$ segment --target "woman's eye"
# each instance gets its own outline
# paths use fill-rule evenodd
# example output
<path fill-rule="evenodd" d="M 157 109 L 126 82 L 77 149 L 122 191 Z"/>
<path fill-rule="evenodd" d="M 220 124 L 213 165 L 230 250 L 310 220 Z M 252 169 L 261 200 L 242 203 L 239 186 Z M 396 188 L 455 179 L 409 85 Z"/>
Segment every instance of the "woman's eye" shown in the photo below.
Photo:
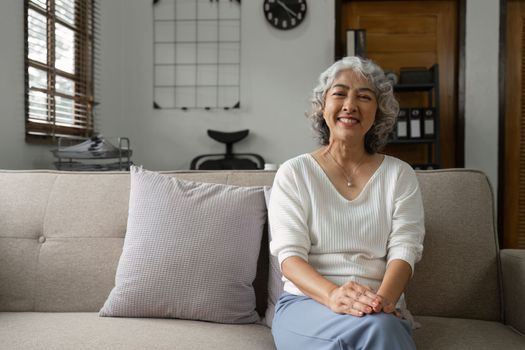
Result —
<path fill-rule="evenodd" d="M 345 96 L 347 95 L 342 92 L 336 91 L 332 94 L 335 96 Z"/>
<path fill-rule="evenodd" d="M 359 95 L 358 97 L 361 99 L 369 101 L 371 100 L 371 97 L 367 95 Z"/>

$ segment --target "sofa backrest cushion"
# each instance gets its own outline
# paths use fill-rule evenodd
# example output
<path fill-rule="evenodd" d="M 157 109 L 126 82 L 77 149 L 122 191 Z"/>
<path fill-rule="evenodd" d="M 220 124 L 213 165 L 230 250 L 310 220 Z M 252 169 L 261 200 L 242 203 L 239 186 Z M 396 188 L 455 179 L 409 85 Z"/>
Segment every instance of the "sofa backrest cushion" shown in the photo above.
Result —
<path fill-rule="evenodd" d="M 114 282 L 115 270 L 120 254 L 126 227 L 129 192 L 129 175 L 121 173 L 111 174 L 60 173 L 39 171 L 0 172 L 0 311 L 98 311 Z"/>
<path fill-rule="evenodd" d="M 129 173 L 82 173 L 47 171 L 0 171 L 0 311 L 99 311 L 114 285 L 115 272 L 121 252 L 126 229 L 129 195 Z M 415 315 L 429 315 L 496 320 L 500 319 L 500 304 L 497 244 L 494 223 L 493 195 L 486 176 L 480 172 L 460 169 L 417 172 L 424 202 L 426 234 L 422 261 L 416 265 L 414 277 L 407 292 L 408 307 Z M 173 172 L 168 174 L 181 178 L 202 182 L 220 183 L 244 186 L 271 186 L 275 172 L 253 171 L 218 171 L 212 172 Z M 267 289 L 264 273 L 268 268 L 266 257 L 256 279 L 256 291 L 260 314 L 263 310 Z M 266 246 L 261 255 L 267 254 Z"/>
<path fill-rule="evenodd" d="M 416 265 L 413 280 L 410 282 L 406 297 L 408 308 L 416 315 L 444 316 L 488 320 L 501 320 L 500 296 L 498 272 L 498 250 L 494 218 L 493 195 L 487 177 L 481 172 L 461 169 L 450 170 L 423 171 L 418 173 L 424 205 L 426 233 L 422 260 Z"/>
<path fill-rule="evenodd" d="M 122 249 L 127 223 L 130 184 L 129 172 L 98 172 L 88 173 L 45 171 L 13 171 L 3 170 L 0 174 L 0 311 L 96 312 L 101 308 L 114 285 L 116 270 Z M 169 175 L 200 182 L 220 183 L 242 186 L 259 186 L 272 184 L 274 174 L 270 172 L 256 171 L 230 172 L 187 172 L 163 172 Z M 259 290 L 266 288 L 265 282 L 258 280 Z M 257 297 L 259 304 L 264 306 L 266 294 L 261 298 Z"/>

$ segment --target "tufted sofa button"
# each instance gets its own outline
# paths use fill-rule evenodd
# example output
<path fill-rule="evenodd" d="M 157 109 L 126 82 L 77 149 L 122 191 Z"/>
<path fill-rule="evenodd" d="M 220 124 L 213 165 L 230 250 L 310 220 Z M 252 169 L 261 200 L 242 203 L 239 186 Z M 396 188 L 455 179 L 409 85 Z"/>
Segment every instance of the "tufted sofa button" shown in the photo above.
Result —
<path fill-rule="evenodd" d="M 46 237 L 42 236 L 41 235 L 38 239 L 39 244 L 40 243 L 44 243 L 46 241 Z"/>

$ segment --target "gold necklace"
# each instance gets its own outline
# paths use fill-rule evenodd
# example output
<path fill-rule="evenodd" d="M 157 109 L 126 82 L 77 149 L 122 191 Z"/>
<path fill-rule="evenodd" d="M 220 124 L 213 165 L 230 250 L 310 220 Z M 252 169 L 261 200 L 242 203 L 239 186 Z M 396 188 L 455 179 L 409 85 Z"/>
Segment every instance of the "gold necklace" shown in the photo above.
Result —
<path fill-rule="evenodd" d="M 347 183 L 347 187 L 349 188 L 353 185 L 351 176 L 350 175 L 349 177 L 344 168 L 333 156 L 330 151 L 326 152 L 328 153 L 330 157 L 334 162 L 342 171 L 346 179 Z M 355 175 L 355 174 L 358 169 L 362 164 L 365 158 L 366 154 L 365 152 L 362 157 L 360 161 L 357 166 L 353 169 L 352 174 L 352 176 Z"/>

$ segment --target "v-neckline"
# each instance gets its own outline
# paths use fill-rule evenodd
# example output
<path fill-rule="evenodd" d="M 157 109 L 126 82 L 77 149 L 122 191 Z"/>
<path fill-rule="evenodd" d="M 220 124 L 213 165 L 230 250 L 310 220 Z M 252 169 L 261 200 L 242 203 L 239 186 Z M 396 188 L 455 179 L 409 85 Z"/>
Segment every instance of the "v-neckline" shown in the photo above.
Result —
<path fill-rule="evenodd" d="M 308 155 L 311 160 L 315 165 L 315 166 L 322 175 L 322 176 L 332 189 L 340 198 L 346 202 L 351 203 L 358 201 L 369 185 L 377 175 L 383 167 L 384 164 L 388 155 L 384 155 L 382 160 L 380 164 L 369 179 L 355 198 L 351 199 L 346 198 L 337 188 L 334 184 L 330 179 L 328 175 L 320 164 L 310 152 Z"/>

